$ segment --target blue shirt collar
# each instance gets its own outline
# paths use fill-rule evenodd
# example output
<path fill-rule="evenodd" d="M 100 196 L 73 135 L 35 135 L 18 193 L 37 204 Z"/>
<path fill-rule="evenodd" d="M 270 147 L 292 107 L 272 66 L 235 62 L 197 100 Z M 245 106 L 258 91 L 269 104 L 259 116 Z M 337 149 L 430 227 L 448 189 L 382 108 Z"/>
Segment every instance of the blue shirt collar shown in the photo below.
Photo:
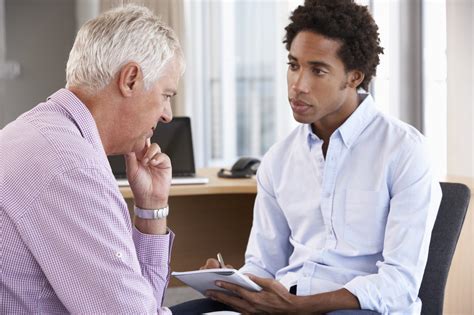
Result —
<path fill-rule="evenodd" d="M 375 103 L 371 95 L 367 93 L 359 93 L 359 97 L 364 100 L 361 103 L 346 121 L 334 132 L 333 136 L 340 135 L 346 147 L 350 148 L 362 132 L 373 119 L 376 115 L 377 111 L 375 107 Z M 315 144 L 322 141 L 312 130 L 311 124 L 306 124 L 307 136 L 307 143 L 310 149 Z"/>

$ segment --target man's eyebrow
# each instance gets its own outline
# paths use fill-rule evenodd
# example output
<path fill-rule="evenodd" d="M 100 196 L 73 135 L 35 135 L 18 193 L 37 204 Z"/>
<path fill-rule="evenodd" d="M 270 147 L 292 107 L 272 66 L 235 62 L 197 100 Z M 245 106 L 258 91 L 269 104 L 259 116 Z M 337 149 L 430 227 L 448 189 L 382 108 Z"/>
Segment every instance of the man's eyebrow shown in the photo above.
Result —
<path fill-rule="evenodd" d="M 331 65 L 325 62 L 321 61 L 309 61 L 308 64 L 314 66 L 318 66 L 327 68 L 331 69 L 332 67 Z M 289 53 L 288 58 L 291 61 L 298 61 L 298 59 L 290 54 Z"/>
<path fill-rule="evenodd" d="M 327 68 L 331 69 L 333 67 L 327 63 L 320 61 L 310 61 L 307 63 L 314 66 L 318 66 Z"/>
<path fill-rule="evenodd" d="M 164 92 L 167 93 L 172 94 L 172 96 L 173 96 L 177 95 L 177 91 L 173 89 L 165 89 Z"/>

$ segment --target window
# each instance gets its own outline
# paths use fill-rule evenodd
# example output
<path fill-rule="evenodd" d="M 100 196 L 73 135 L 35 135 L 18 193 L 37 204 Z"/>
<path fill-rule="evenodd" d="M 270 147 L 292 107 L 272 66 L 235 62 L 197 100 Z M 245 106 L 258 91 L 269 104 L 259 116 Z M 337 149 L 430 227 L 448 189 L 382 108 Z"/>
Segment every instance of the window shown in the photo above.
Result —
<path fill-rule="evenodd" d="M 447 56 L 447 35 L 446 12 L 446 4 L 444 0 L 437 0 L 435 1 L 424 1 L 423 18 L 423 84 L 424 100 L 423 104 L 424 108 L 424 133 L 430 141 L 430 153 L 436 168 L 441 175 L 447 174 L 447 137 L 448 133 L 447 120 Z"/>
<path fill-rule="evenodd" d="M 287 99 L 286 82 L 286 59 L 287 53 L 282 42 L 284 34 L 284 27 L 287 23 L 291 8 L 296 6 L 295 1 L 209 1 L 205 2 L 185 1 L 186 28 L 190 30 L 185 46 L 188 63 L 186 78 L 187 111 L 193 117 L 193 133 L 197 149 L 196 158 L 198 166 L 231 164 L 238 156 L 262 156 L 270 146 L 289 132 L 295 126 Z"/>
<path fill-rule="evenodd" d="M 411 124 L 428 137 L 429 149 L 435 168 L 441 174 L 446 174 L 447 160 L 446 156 L 447 144 L 447 76 L 446 35 L 446 4 L 444 0 L 421 0 L 408 2 L 394 1 L 371 1 L 371 9 L 379 29 L 382 46 L 385 54 L 381 56 L 381 61 L 371 88 L 380 110 Z"/>
<path fill-rule="evenodd" d="M 289 15 L 304 0 L 260 1 L 231 0 L 223 1 L 201 1 L 185 0 L 185 17 L 187 33 L 185 48 L 188 65 L 186 73 L 186 111 L 193 119 L 193 131 L 198 166 L 229 165 L 239 156 L 262 156 L 272 144 L 286 136 L 296 126 L 287 99 L 286 68 L 287 52 L 282 42 Z M 441 172 L 445 171 L 446 131 L 446 102 L 445 5 L 443 0 L 432 1 L 424 0 L 406 2 L 359 0 L 358 3 L 369 6 L 379 27 L 381 43 L 385 51 L 370 89 L 381 111 L 388 113 L 411 124 L 430 137 L 440 139 L 432 149 L 432 153 Z"/>

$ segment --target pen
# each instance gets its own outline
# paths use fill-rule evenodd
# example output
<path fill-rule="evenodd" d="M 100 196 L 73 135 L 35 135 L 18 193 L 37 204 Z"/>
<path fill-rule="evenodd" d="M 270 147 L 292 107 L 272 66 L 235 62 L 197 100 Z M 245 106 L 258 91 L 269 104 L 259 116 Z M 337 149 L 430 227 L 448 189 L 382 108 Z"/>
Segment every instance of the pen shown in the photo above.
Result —
<path fill-rule="evenodd" d="M 222 253 L 217 253 L 217 258 L 220 265 L 220 268 L 225 268 L 225 266 L 223 258 L 221 254 Z"/>

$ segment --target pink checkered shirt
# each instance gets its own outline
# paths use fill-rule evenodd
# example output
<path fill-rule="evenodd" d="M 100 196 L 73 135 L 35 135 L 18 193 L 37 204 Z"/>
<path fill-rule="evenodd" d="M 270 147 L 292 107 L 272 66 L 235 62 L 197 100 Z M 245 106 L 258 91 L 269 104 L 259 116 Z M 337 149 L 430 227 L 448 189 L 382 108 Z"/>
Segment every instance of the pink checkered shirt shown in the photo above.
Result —
<path fill-rule="evenodd" d="M 83 103 L 70 91 L 62 88 L 48 99 L 20 117 L 0 131 L 0 314 L 38 313 L 125 314 L 172 313 L 161 306 L 165 289 L 169 279 L 169 259 L 174 236 L 172 232 L 166 235 L 144 235 L 132 226 L 126 204 L 119 191 L 98 134 L 94 119 Z"/>

